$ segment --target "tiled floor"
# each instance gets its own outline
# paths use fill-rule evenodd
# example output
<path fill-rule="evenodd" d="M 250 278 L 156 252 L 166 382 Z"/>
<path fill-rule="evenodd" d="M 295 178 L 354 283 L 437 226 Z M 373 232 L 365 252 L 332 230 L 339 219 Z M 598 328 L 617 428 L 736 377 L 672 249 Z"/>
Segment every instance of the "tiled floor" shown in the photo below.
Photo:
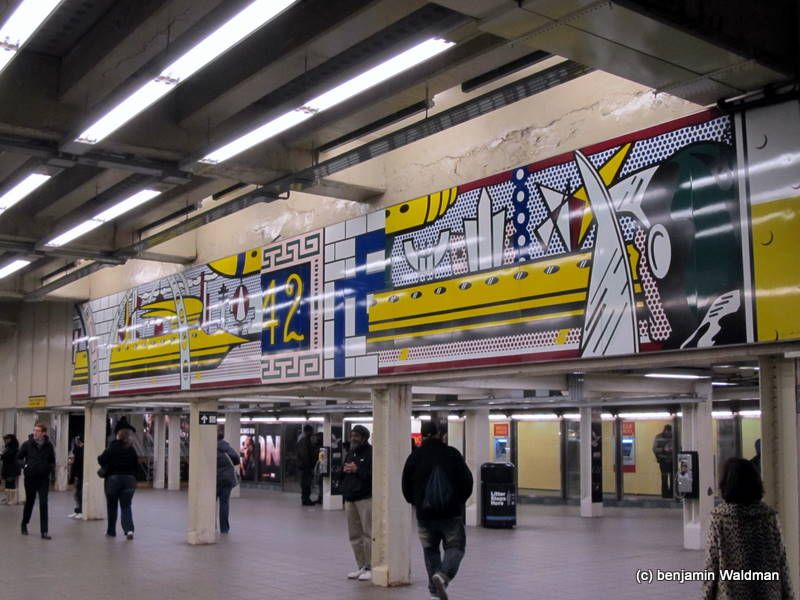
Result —
<path fill-rule="evenodd" d="M 51 542 L 38 537 L 38 513 L 35 509 L 29 537 L 19 535 L 22 507 L 0 506 L 0 588 L 6 598 L 29 596 L 74 600 L 90 600 L 123 597 L 185 600 L 318 598 L 347 600 L 428 598 L 420 549 L 415 539 L 412 548 L 413 585 L 389 590 L 344 579 L 354 565 L 347 538 L 343 513 L 299 507 L 299 496 L 246 489 L 242 498 L 232 501 L 232 533 L 214 546 L 190 547 L 185 542 L 186 492 L 139 490 L 134 499 L 135 541 L 104 538 L 104 523 L 67 520 L 72 504 L 68 493 L 51 493 Z M 681 511 L 654 509 L 610 509 L 602 519 L 582 519 L 576 516 L 577 507 L 521 506 L 519 526 L 514 530 L 468 529 L 467 552 L 460 573 L 449 590 L 452 600 L 521 599 L 682 599 L 698 597 L 700 584 L 657 583 L 641 586 L 635 582 L 636 569 L 700 569 L 703 553 L 682 550 Z"/>

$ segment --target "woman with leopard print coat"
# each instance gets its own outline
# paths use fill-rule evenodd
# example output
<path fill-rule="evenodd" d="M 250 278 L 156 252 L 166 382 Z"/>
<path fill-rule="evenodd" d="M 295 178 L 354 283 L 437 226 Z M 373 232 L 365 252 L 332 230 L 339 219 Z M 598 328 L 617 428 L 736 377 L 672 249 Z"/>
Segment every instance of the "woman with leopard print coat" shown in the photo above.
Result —
<path fill-rule="evenodd" d="M 759 474 L 750 461 L 733 458 L 726 463 L 720 486 L 724 502 L 713 510 L 707 544 L 706 571 L 715 575 L 714 580 L 705 582 L 703 592 L 704 600 L 720 599 L 725 600 L 785 600 L 794 598 L 789 579 L 789 571 L 776 511 L 762 502 L 763 486 Z"/>

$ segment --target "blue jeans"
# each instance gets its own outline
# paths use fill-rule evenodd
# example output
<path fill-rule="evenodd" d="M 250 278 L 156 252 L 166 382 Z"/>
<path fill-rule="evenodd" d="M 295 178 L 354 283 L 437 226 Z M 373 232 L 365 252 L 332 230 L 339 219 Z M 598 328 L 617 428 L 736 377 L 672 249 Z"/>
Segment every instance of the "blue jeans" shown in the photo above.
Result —
<path fill-rule="evenodd" d="M 448 581 L 453 579 L 457 573 L 460 563 L 464 556 L 465 551 L 466 535 L 463 520 L 461 516 L 452 518 L 433 520 L 418 520 L 418 533 L 423 549 L 425 563 L 428 576 L 429 590 L 433 593 L 437 592 L 431 582 L 431 577 L 438 572 L 443 574 L 447 577 Z M 440 549 L 440 543 L 445 551 L 443 559 Z"/>
<path fill-rule="evenodd" d="M 106 478 L 105 485 L 105 490 L 107 501 L 107 515 L 108 519 L 107 532 L 108 535 L 116 535 L 116 528 L 118 505 L 121 509 L 121 524 L 124 533 L 133 532 L 134 528 L 132 516 L 132 500 L 136 487 L 136 478 L 132 475 L 111 475 Z"/>
<path fill-rule="evenodd" d="M 216 495 L 219 501 L 219 515 L 220 533 L 228 533 L 230 528 L 229 520 L 230 502 L 230 498 L 233 487 L 228 485 L 217 485 L 216 491 Z"/>

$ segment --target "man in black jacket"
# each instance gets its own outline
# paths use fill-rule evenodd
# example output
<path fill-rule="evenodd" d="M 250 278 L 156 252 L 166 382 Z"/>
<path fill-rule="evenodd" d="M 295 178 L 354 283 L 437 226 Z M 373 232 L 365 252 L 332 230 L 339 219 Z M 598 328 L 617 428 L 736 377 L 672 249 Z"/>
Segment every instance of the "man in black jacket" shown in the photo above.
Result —
<path fill-rule="evenodd" d="M 307 424 L 303 428 L 303 434 L 297 445 L 297 454 L 298 468 L 300 469 L 301 489 L 301 504 L 304 506 L 310 506 L 316 504 L 310 500 L 311 489 L 313 480 L 314 468 L 318 459 L 319 448 L 316 443 L 313 426 Z"/>
<path fill-rule="evenodd" d="M 31 517 L 36 495 L 39 494 L 40 523 L 41 537 L 45 539 L 51 539 L 48 533 L 48 494 L 51 474 L 55 465 L 55 453 L 54 448 L 47 435 L 47 427 L 40 423 L 36 423 L 29 438 L 21 447 L 17 456 L 17 460 L 23 468 L 26 498 L 21 526 L 21 532 L 24 536 L 28 534 L 27 526 Z"/>
<path fill-rule="evenodd" d="M 67 517 L 77 519 L 82 519 L 82 500 L 83 478 L 84 444 L 81 436 L 74 437 L 72 457 L 69 460 L 70 467 L 69 478 L 74 485 L 74 490 L 75 510 Z"/>
<path fill-rule="evenodd" d="M 353 549 L 358 569 L 348 574 L 348 578 L 363 581 L 371 580 L 371 527 L 372 463 L 372 447 L 367 441 L 370 435 L 369 430 L 360 424 L 352 428 L 350 435 L 350 448 L 344 460 L 340 489 L 343 497 L 350 541 Z"/>
<path fill-rule="evenodd" d="M 461 454 L 454 448 L 443 443 L 437 423 L 433 421 L 422 422 L 421 432 L 423 437 L 422 445 L 411 453 L 406 462 L 402 476 L 402 487 L 404 498 L 415 507 L 418 524 L 418 532 L 422 546 L 432 599 L 447 600 L 447 587 L 456 574 L 465 551 L 464 505 L 472 492 L 473 478 Z M 441 554 L 439 544 L 443 544 L 444 559 Z"/>

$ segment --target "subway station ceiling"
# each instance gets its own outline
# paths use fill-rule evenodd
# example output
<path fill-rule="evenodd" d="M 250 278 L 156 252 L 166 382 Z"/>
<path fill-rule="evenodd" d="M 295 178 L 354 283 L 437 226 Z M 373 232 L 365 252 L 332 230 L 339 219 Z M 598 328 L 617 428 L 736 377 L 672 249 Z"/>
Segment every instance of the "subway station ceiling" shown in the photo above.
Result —
<path fill-rule="evenodd" d="M 796 2 L 623 0 L 438 0 L 70 0 L 8 0 L 0 3 L 0 276 L 0 301 L 41 300 L 51 291 L 99 269 L 135 258 L 189 264 L 193 257 L 163 255 L 152 249 L 168 239 L 259 202 L 268 202 L 296 189 L 327 197 L 367 201 L 382 191 L 328 180 L 332 173 L 598 69 L 704 105 L 753 93 L 768 95 L 798 80 L 798 19 Z M 435 96 L 458 86 L 464 102 L 436 115 Z M 499 88 L 492 83 L 515 73 L 520 78 Z M 373 141 L 358 145 L 367 133 Z"/>

